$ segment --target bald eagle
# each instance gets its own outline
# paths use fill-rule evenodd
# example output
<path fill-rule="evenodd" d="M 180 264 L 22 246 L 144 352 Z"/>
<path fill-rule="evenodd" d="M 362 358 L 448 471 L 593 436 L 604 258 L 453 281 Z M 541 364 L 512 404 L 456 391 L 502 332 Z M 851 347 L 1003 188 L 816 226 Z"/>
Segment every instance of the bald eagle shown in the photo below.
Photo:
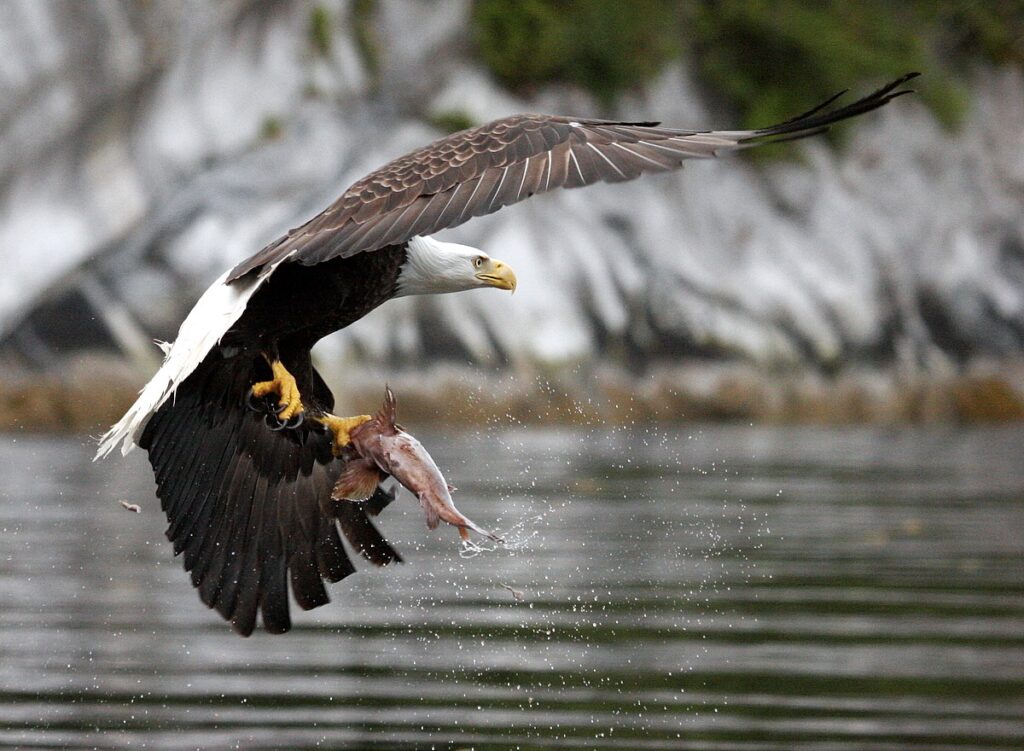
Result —
<path fill-rule="evenodd" d="M 549 190 L 631 180 L 643 174 L 676 169 L 689 158 L 708 158 L 762 144 L 801 138 L 822 132 L 832 123 L 876 109 L 904 93 L 912 73 L 844 107 L 831 108 L 837 97 L 789 121 L 759 130 L 699 131 L 665 128 L 654 122 L 624 122 L 532 114 L 515 115 L 448 136 L 395 160 L 355 183 L 331 206 L 216 279 L 185 319 L 162 365 L 124 417 L 103 436 L 96 457 L 107 455 L 119 442 L 125 454 L 136 444 L 147 451 L 169 526 L 166 533 L 204 603 L 218 611 L 243 636 L 252 633 L 259 612 L 266 630 L 278 634 L 290 629 L 288 587 L 302 609 L 316 608 L 329 600 L 323 581 L 336 582 L 355 571 L 338 531 L 360 555 L 378 566 L 402 560 L 369 519 L 392 499 L 381 487 L 365 504 L 331 501 L 331 489 L 344 467 L 351 431 L 370 418 L 333 415 L 333 396 L 311 362 L 310 350 L 319 339 L 355 322 L 386 301 L 400 296 L 447 293 L 478 288 L 515 289 L 517 278 L 509 266 L 478 249 L 434 239 L 432 234 Z"/>

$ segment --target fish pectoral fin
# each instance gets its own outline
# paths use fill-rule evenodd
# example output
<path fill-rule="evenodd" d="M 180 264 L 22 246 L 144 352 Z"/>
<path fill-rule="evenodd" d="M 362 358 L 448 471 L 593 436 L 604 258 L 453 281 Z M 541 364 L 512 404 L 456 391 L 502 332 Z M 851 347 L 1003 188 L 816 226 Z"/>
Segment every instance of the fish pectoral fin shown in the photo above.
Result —
<path fill-rule="evenodd" d="M 332 491 L 331 496 L 333 500 L 365 501 L 373 495 L 384 476 L 375 463 L 363 458 L 348 461 Z"/>

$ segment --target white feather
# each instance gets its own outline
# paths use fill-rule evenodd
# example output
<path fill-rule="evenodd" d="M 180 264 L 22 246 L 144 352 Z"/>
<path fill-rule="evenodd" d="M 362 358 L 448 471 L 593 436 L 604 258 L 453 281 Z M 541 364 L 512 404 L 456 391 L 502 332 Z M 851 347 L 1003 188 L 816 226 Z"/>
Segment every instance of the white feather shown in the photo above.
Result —
<path fill-rule="evenodd" d="M 438 294 L 468 290 L 483 286 L 475 275 L 474 258 L 488 258 L 481 250 L 468 246 L 440 241 L 428 236 L 415 236 L 407 244 L 407 258 L 398 277 L 396 297 L 420 294 Z"/>
<path fill-rule="evenodd" d="M 264 268 L 260 273 L 225 284 L 229 271 L 219 277 L 202 295 L 183 322 L 174 344 L 158 343 L 165 352 L 165 359 L 159 370 L 142 389 L 138 398 L 121 419 L 107 431 L 101 439 L 95 459 L 107 456 L 120 441 L 121 453 L 126 455 L 136 444 L 150 417 L 175 393 L 177 388 L 195 369 L 235 322 L 240 318 L 253 294 L 279 264 L 275 264 Z"/>

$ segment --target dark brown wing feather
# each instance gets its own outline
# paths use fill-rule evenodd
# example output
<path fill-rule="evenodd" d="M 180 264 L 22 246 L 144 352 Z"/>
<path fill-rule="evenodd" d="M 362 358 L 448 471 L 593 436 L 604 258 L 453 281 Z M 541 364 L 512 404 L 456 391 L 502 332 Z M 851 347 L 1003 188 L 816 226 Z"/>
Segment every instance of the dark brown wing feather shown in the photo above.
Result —
<path fill-rule="evenodd" d="M 428 235 L 548 190 L 630 180 L 645 173 L 672 170 L 690 158 L 708 158 L 770 142 L 790 140 L 820 133 L 831 124 L 880 107 L 908 91 L 898 87 L 918 74 L 908 74 L 867 96 L 846 106 L 826 111 L 839 95 L 803 115 L 771 127 L 756 130 L 698 131 L 663 128 L 653 122 L 634 123 L 531 114 L 516 115 L 450 135 L 395 160 L 354 184 L 328 209 L 237 266 L 230 276 L 235 279 L 268 263 L 284 259 L 308 265 L 402 243 L 417 235 Z"/>
<path fill-rule="evenodd" d="M 167 534 L 205 604 L 215 609 L 243 636 L 252 633 L 259 612 L 268 631 L 279 634 L 290 629 L 288 590 L 303 609 L 315 608 L 329 601 L 323 582 L 336 582 L 356 571 L 342 543 L 342 534 L 365 559 L 379 566 L 402 560 L 368 518 L 393 498 L 380 490 L 365 504 L 330 504 L 330 490 L 344 466 L 332 456 L 329 434 L 313 430 L 273 431 L 242 403 L 250 384 L 270 375 L 253 368 L 267 366 L 262 361 L 250 362 L 241 356 L 227 360 L 215 352 L 180 386 L 174 399 L 166 402 L 150 420 L 139 444 L 147 450 L 156 476 L 157 492 L 169 522 Z M 320 393 L 319 401 L 328 408 L 332 399 L 325 387 L 303 382 L 304 393 Z"/>

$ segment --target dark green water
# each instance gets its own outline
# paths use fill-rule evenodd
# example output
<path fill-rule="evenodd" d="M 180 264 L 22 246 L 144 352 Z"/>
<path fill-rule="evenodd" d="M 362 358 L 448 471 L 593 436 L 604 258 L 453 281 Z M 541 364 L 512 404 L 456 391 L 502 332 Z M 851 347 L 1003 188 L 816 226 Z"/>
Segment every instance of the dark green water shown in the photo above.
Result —
<path fill-rule="evenodd" d="M 722 428 L 591 432 L 493 429 L 454 436 L 418 431 L 455 486 L 460 509 L 483 526 L 503 530 L 517 546 L 462 558 L 454 529 L 426 530 L 418 507 L 407 494 L 383 515 L 381 524 L 407 557 L 403 566 L 361 572 L 330 589 L 334 602 L 312 613 L 295 612 L 296 629 L 285 636 L 238 638 L 198 601 L 168 546 L 143 455 L 92 465 L 86 441 L 5 435 L 0 442 L 0 746 L 21 748 L 668 749 L 1023 749 L 1024 727 L 1024 428 L 961 431 Z M 143 505 L 137 516 L 120 508 L 121 498 Z M 502 583 L 524 592 L 518 602 Z"/>

